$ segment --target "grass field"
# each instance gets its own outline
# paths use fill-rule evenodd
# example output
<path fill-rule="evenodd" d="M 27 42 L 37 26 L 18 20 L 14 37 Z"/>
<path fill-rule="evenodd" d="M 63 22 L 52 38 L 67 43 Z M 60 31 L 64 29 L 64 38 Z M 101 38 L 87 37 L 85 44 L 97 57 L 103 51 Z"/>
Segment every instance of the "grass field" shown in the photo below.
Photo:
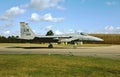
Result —
<path fill-rule="evenodd" d="M 25 54 L 27 55 L 0 55 L 0 77 L 120 77 L 120 61 L 118 60 L 114 60 L 102 58 L 86 57 L 73 56 L 57 55 L 29 55 Z"/>

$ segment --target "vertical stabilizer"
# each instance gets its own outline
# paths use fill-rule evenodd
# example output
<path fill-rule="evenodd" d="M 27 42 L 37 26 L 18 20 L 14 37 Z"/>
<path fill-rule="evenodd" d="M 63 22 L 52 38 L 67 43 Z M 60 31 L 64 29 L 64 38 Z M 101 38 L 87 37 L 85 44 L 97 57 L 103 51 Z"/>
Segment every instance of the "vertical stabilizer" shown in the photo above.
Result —
<path fill-rule="evenodd" d="M 34 32 L 32 31 L 28 25 L 28 23 L 22 22 L 20 22 L 21 30 L 21 37 L 22 39 L 26 39 L 30 40 L 34 38 L 35 36 Z"/>

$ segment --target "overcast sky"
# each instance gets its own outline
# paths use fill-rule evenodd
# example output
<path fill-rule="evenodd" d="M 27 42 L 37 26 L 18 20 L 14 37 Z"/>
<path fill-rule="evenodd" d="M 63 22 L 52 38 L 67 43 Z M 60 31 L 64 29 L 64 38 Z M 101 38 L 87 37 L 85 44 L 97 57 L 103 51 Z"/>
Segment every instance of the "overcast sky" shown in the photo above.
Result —
<path fill-rule="evenodd" d="M 47 31 L 51 29 L 53 30 L 55 34 L 59 34 L 75 32 L 97 33 L 120 33 L 120 0 L 1 0 L 0 5 L 0 35 L 8 36 L 9 35 L 19 35 L 20 33 L 20 24 L 18 24 L 22 21 L 23 22 L 29 23 L 29 24 L 33 31 L 37 34 L 46 34 Z"/>

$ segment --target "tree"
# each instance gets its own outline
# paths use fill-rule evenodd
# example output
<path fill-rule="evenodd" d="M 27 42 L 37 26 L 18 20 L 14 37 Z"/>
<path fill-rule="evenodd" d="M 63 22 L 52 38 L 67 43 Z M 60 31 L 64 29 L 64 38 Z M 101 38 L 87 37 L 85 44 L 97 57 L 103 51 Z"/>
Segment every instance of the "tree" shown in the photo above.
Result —
<path fill-rule="evenodd" d="M 52 30 L 49 30 L 46 35 L 47 36 L 53 36 L 54 34 Z"/>
<path fill-rule="evenodd" d="M 6 43 L 7 38 L 3 36 L 0 36 L 0 43 Z"/>

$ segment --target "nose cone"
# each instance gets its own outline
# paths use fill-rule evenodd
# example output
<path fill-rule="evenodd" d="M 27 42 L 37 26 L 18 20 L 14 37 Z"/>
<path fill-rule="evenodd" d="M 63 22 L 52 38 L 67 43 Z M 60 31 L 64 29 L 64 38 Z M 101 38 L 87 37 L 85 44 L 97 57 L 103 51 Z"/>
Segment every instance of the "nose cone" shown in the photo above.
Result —
<path fill-rule="evenodd" d="M 91 36 L 87 36 L 89 37 L 89 41 L 96 41 L 101 42 L 105 40 L 102 39 L 97 37 Z"/>
<path fill-rule="evenodd" d="M 103 39 L 96 37 L 94 37 L 93 40 L 96 41 L 105 41 Z"/>

